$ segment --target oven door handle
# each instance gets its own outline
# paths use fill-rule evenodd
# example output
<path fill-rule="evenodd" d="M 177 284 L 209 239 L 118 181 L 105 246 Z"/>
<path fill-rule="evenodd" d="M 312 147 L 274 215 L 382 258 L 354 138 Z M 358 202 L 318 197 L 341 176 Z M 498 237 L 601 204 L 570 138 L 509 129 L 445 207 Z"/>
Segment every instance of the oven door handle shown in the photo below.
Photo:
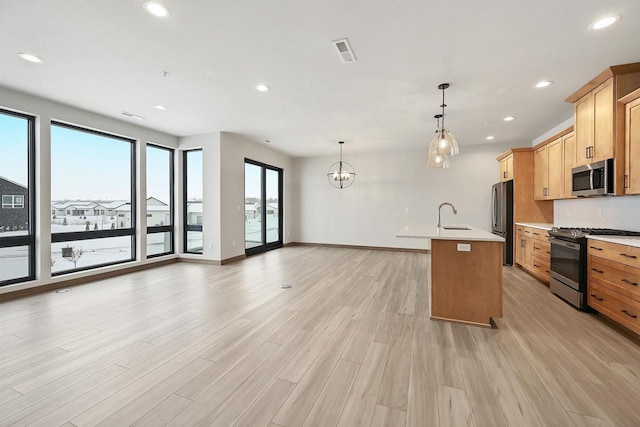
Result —
<path fill-rule="evenodd" d="M 593 190 L 594 188 L 594 174 L 595 170 L 593 169 L 591 170 L 590 171 L 590 189 Z"/>
<path fill-rule="evenodd" d="M 552 237 L 550 237 L 550 241 L 552 245 L 555 244 L 571 249 L 578 251 L 580 250 L 580 245 L 575 243 L 568 242 Z"/>

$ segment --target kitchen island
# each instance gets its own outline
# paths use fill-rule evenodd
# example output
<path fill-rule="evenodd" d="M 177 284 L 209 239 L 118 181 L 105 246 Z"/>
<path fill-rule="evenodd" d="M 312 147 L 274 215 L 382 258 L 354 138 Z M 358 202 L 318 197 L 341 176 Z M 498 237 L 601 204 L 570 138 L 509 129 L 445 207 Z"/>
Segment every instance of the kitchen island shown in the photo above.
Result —
<path fill-rule="evenodd" d="M 439 229 L 434 226 L 406 226 L 395 235 L 399 238 L 407 238 L 430 239 L 431 243 L 431 305 L 431 318 L 484 326 L 491 326 L 491 318 L 501 318 L 503 312 L 502 301 L 502 259 L 504 239 L 478 228 L 464 225 L 446 225 Z"/>

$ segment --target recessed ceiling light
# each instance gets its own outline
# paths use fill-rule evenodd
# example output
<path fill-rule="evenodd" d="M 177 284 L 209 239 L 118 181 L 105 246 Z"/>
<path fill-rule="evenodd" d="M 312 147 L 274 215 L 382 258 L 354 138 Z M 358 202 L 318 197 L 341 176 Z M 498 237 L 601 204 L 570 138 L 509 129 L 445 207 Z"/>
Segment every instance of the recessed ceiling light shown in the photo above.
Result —
<path fill-rule="evenodd" d="M 44 61 L 40 58 L 32 54 L 23 52 L 18 53 L 18 55 L 24 60 L 34 63 L 43 63 Z"/>
<path fill-rule="evenodd" d="M 167 110 L 167 107 L 163 105 L 157 105 L 153 107 L 159 110 L 163 111 Z"/>
<path fill-rule="evenodd" d="M 495 139 L 495 137 L 490 135 L 491 136 L 487 136 L 486 139 L 487 140 L 491 140 Z"/>
<path fill-rule="evenodd" d="M 267 85 L 263 84 L 259 84 L 255 87 L 257 91 L 264 92 L 270 91 L 268 90 L 270 89 Z"/>
<path fill-rule="evenodd" d="M 550 86 L 553 82 L 548 80 L 544 80 L 539 82 L 534 86 L 537 88 L 544 88 Z"/>
<path fill-rule="evenodd" d="M 610 16 L 604 17 L 592 23 L 588 28 L 591 30 L 599 30 L 607 27 L 615 23 L 621 19 L 620 15 L 613 15 L 615 16 Z"/>
<path fill-rule="evenodd" d="M 166 7 L 160 3 L 153 1 L 146 1 L 143 5 L 144 9 L 149 13 L 154 16 L 161 18 L 165 18 L 169 17 L 170 13 Z"/>
<path fill-rule="evenodd" d="M 513 116 L 508 116 L 503 119 L 503 120 L 507 122 L 513 121 L 516 118 Z"/>

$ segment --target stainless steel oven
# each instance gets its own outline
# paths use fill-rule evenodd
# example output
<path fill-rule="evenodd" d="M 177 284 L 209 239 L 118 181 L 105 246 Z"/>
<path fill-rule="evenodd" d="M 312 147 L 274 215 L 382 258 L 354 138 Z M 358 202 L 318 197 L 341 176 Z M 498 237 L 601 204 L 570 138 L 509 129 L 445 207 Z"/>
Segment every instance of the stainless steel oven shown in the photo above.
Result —
<path fill-rule="evenodd" d="M 582 238 L 577 238 L 573 241 L 566 240 L 559 237 L 550 237 L 551 249 L 550 288 L 552 292 L 579 308 L 584 308 L 586 305 L 586 239 Z"/>

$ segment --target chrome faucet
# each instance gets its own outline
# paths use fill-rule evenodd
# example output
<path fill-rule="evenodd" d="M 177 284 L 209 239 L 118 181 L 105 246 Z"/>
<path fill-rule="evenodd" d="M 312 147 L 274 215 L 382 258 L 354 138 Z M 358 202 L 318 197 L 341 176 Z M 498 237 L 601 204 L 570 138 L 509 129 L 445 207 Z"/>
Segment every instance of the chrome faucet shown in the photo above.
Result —
<path fill-rule="evenodd" d="M 441 228 L 441 208 L 446 205 L 448 205 L 452 208 L 454 215 L 457 215 L 457 211 L 453 204 L 452 204 L 448 202 L 445 202 L 439 205 L 438 211 L 437 228 Z"/>

